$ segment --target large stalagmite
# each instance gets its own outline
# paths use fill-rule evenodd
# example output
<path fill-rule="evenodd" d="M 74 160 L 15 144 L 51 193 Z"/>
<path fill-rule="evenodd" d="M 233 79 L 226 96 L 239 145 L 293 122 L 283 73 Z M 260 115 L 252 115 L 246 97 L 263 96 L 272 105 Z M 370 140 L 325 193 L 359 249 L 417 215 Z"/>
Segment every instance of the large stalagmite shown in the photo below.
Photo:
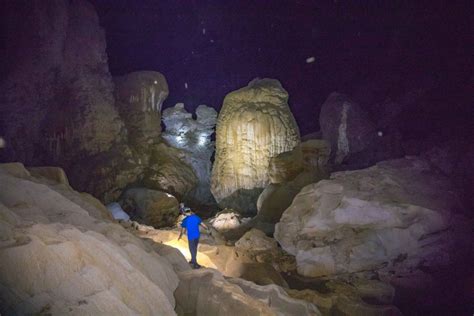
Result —
<path fill-rule="evenodd" d="M 223 207 L 230 207 L 245 213 L 256 213 L 256 201 L 263 188 L 269 183 L 269 159 L 283 152 L 292 150 L 300 141 L 299 132 L 297 125 L 288 105 L 288 93 L 284 90 L 279 81 L 271 79 L 257 80 L 250 82 L 248 86 L 228 94 L 224 99 L 223 106 L 218 118 L 216 133 L 216 152 L 211 181 L 211 190 L 218 203 Z"/>

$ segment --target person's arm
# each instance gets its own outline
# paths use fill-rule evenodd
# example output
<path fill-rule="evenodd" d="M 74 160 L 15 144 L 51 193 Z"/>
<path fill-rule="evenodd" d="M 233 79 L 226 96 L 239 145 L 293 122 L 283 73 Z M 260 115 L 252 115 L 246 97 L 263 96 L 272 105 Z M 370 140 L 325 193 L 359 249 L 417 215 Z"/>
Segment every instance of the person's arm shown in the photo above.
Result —
<path fill-rule="evenodd" d="M 186 228 L 182 227 L 181 228 L 180 233 L 178 239 L 179 240 L 180 240 L 183 234 L 186 230 Z"/>
<path fill-rule="evenodd" d="M 207 226 L 206 224 L 205 226 L 205 224 L 201 222 L 200 225 L 202 227 L 206 230 L 207 234 L 210 234 L 210 230 Z"/>

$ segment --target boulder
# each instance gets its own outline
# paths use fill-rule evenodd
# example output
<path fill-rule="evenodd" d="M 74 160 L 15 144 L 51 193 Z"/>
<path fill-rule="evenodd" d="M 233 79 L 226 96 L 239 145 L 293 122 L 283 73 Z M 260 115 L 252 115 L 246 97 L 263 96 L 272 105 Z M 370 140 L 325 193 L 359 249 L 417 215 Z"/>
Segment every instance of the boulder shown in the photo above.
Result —
<path fill-rule="evenodd" d="M 392 305 L 395 292 L 393 287 L 388 284 L 374 280 L 359 280 L 348 282 L 333 280 L 325 281 L 319 286 L 320 290 L 303 289 L 305 290 L 286 289 L 286 291 L 291 297 L 307 301 L 313 303 L 325 315 L 372 315 L 377 316 L 402 315 L 398 308 Z"/>
<path fill-rule="evenodd" d="M 0 181 L 2 185 L 0 192 L 0 255 L 2 259 L 0 270 L 0 314 L 8 314 L 113 314 L 174 315 L 175 299 L 173 294 L 179 283 L 178 277 L 168 259 L 118 225 L 91 215 L 101 213 L 89 199 L 65 186 L 58 185 L 29 176 L 25 168 L 21 176 L 7 165 L 0 165 Z"/>
<path fill-rule="evenodd" d="M 284 250 L 296 257 L 298 274 L 312 277 L 379 269 L 384 268 L 396 273 L 416 267 L 421 263 L 426 266 L 439 266 L 451 263 L 454 255 L 449 250 L 456 237 L 447 231 L 451 227 L 457 227 L 452 221 L 458 200 L 446 178 L 431 169 L 430 164 L 423 160 L 412 157 L 403 159 L 381 162 L 370 168 L 354 171 L 332 173 L 330 180 L 324 180 L 304 187 L 284 213 L 280 221 L 276 226 L 275 237 Z"/>
<path fill-rule="evenodd" d="M 127 221 L 130 220 L 130 216 L 123 210 L 119 203 L 115 202 L 107 205 L 107 208 L 111 214 L 114 219 L 119 220 L 123 220 Z"/>
<path fill-rule="evenodd" d="M 323 140 L 312 139 L 301 143 L 291 151 L 280 154 L 270 160 L 270 178 L 271 182 L 262 192 L 257 201 L 257 210 L 258 208 L 257 220 L 262 222 L 274 224 L 278 222 L 284 211 L 289 207 L 297 193 L 305 186 L 328 177 L 329 166 L 328 163 L 330 152 L 329 144 Z"/>
<path fill-rule="evenodd" d="M 179 205 L 178 201 L 175 197 L 168 193 L 142 188 L 133 188 L 125 191 L 122 197 L 121 203 L 124 209 L 127 213 L 132 215 L 132 219 L 139 221 L 157 228 L 164 227 L 169 227 L 174 225 L 179 213 Z"/>
<path fill-rule="evenodd" d="M 269 172 L 269 165 L 270 159 L 283 152 L 290 151 L 299 143 L 300 139 L 298 127 L 288 105 L 288 94 L 277 80 L 269 79 L 254 79 L 248 86 L 230 93 L 225 97 L 222 108 L 219 114 L 216 130 L 216 152 L 211 181 L 211 191 L 221 207 L 228 207 L 245 214 L 256 214 L 256 203 L 258 196 L 270 181 Z"/>
<path fill-rule="evenodd" d="M 56 167 L 29 167 L 28 170 L 32 176 L 37 177 L 44 178 L 54 182 L 54 183 L 61 184 L 68 186 L 69 186 L 69 182 L 67 177 L 66 174 L 62 168 Z"/>
<path fill-rule="evenodd" d="M 126 145 L 119 145 L 112 147 L 109 151 L 101 153 L 92 157 L 87 157 L 77 160 L 71 164 L 70 179 L 72 186 L 79 190 L 89 192 L 106 204 L 117 201 L 122 193 L 122 190 L 130 184 L 136 184 L 142 179 L 148 158 L 146 154 L 139 155 Z"/>
<path fill-rule="evenodd" d="M 210 221 L 211 226 L 219 232 L 223 232 L 229 230 L 238 228 L 241 224 L 242 223 L 241 216 L 239 213 L 237 213 L 230 211 L 225 210 L 215 215 L 217 216 L 213 217 Z"/>
<path fill-rule="evenodd" d="M 198 183 L 198 180 L 194 172 L 192 167 L 185 162 L 186 153 L 178 149 L 169 146 L 163 143 L 161 143 L 152 147 L 148 164 L 144 172 L 143 179 L 143 185 L 148 188 L 161 191 L 164 191 L 173 195 L 181 200 L 195 188 Z"/>
<path fill-rule="evenodd" d="M 177 308 L 178 314 L 185 315 L 286 315 L 293 313 L 296 315 L 320 315 L 319 311 L 313 304 L 309 303 L 289 297 L 282 289 L 276 286 L 259 286 L 251 282 L 238 279 L 234 279 L 226 280 L 218 271 L 209 269 L 203 269 L 199 270 L 187 271 L 179 273 L 181 281 L 179 286 L 175 293 L 176 298 L 178 303 Z"/>
<path fill-rule="evenodd" d="M 362 151 L 369 147 L 375 140 L 377 136 L 376 128 L 366 112 L 356 103 L 347 96 L 333 91 L 328 97 L 322 106 L 320 114 L 319 121 L 323 138 L 331 144 L 332 158 L 335 164 L 340 164 L 351 155 Z"/>
<path fill-rule="evenodd" d="M 146 144 L 155 142 L 161 131 L 161 111 L 162 105 L 169 93 L 168 86 L 165 78 L 161 73 L 152 71 L 140 71 L 130 73 L 124 76 L 114 78 L 115 88 L 116 106 L 123 121 L 128 131 L 128 141 L 133 146 L 146 146 Z"/>
<path fill-rule="evenodd" d="M 199 208 L 203 207 L 208 208 L 216 203 L 210 191 L 210 177 L 212 164 L 211 159 L 214 152 L 214 143 L 211 138 L 216 123 L 217 113 L 214 109 L 205 105 L 199 105 L 196 111 L 197 118 L 193 119 L 192 114 L 186 111 L 183 103 L 178 103 L 173 107 L 163 110 L 162 119 L 166 129 L 161 136 L 173 147 L 179 149 L 185 153 L 184 157 L 184 161 L 192 167 L 198 181 L 197 185 L 191 192 L 186 195 L 186 202 L 191 205 Z"/>

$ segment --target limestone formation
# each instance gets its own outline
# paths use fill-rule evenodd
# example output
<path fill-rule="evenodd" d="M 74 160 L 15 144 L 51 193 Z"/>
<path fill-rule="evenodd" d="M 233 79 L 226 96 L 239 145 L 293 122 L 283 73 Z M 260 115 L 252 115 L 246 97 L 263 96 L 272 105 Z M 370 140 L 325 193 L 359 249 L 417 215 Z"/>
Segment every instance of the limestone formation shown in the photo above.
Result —
<path fill-rule="evenodd" d="M 266 187 L 257 200 L 257 207 L 258 211 L 257 220 L 268 223 L 274 224 L 278 222 L 282 214 L 290 205 L 297 194 L 304 186 L 318 181 L 327 177 L 329 169 L 328 162 L 330 151 L 329 145 L 325 140 L 312 139 L 301 143 L 294 150 L 280 154 L 270 160 L 270 179 L 271 183 Z"/>
<path fill-rule="evenodd" d="M 290 315 L 320 315 L 319 310 L 313 304 L 289 297 L 282 289 L 276 286 L 258 286 L 253 283 L 238 279 L 233 279 L 227 280 L 217 271 L 209 269 L 204 269 L 196 271 L 186 271 L 179 274 L 181 281 L 179 286 L 175 293 L 178 304 L 176 308 L 179 314 L 186 315 Z"/>
<path fill-rule="evenodd" d="M 109 149 L 113 143 L 122 139 L 121 130 L 123 126 L 114 107 L 113 84 L 108 68 L 104 33 L 99 24 L 98 18 L 92 5 L 86 1 L 57 1 L 51 2 L 33 1 L 9 7 L 5 21 L 7 29 L 16 31 L 6 33 L 7 76 L 0 82 L 0 124 L 4 129 L 4 137 L 7 145 L 3 153 L 5 160 L 38 164 L 51 161 L 64 166 L 79 155 L 92 155 Z"/>
<path fill-rule="evenodd" d="M 142 188 L 133 188 L 125 191 L 122 197 L 121 203 L 125 211 L 132 216 L 133 219 L 146 224 L 157 228 L 173 226 L 179 213 L 178 200 L 168 193 Z"/>
<path fill-rule="evenodd" d="M 211 181 L 211 191 L 221 207 L 228 207 L 249 214 L 256 214 L 256 200 L 263 189 L 269 182 L 269 165 L 270 159 L 283 152 L 292 150 L 300 142 L 299 131 L 288 105 L 288 94 L 277 80 L 269 79 L 256 80 L 251 81 L 248 86 L 230 93 L 225 97 L 222 108 L 219 114 L 216 131 L 216 152 Z"/>
<path fill-rule="evenodd" d="M 336 280 L 325 280 L 323 284 L 325 290 L 320 292 L 314 290 L 306 289 L 302 290 L 286 289 L 287 293 L 292 297 L 311 302 L 316 305 L 323 315 L 369 315 L 386 316 L 393 315 L 402 316 L 401 312 L 393 304 L 395 291 L 393 287 L 388 284 L 374 280 L 357 280 L 349 282 L 345 282 Z M 370 305 L 367 301 L 374 302 Z"/>
<path fill-rule="evenodd" d="M 141 71 L 131 73 L 121 77 L 114 77 L 115 88 L 116 106 L 128 132 L 128 140 L 134 146 L 146 146 L 147 143 L 153 143 L 160 134 L 161 128 L 161 112 L 162 104 L 169 94 L 168 87 L 165 77 L 161 73 L 152 71 Z"/>
<path fill-rule="evenodd" d="M 211 158 L 214 151 L 214 143 L 211 139 L 214 129 L 216 123 L 217 113 L 214 109 L 205 105 L 200 105 L 196 110 L 197 119 L 193 119 L 192 114 L 187 112 L 182 103 L 178 103 L 174 107 L 168 108 L 163 111 L 162 118 L 166 128 L 162 136 L 170 145 L 181 150 L 185 153 L 184 159 L 192 168 L 197 177 L 198 181 L 197 186 L 186 197 L 189 203 L 208 206 L 216 203 L 210 191 Z"/>
<path fill-rule="evenodd" d="M 344 95 L 336 92 L 332 92 L 322 106 L 319 119 L 323 138 L 328 141 L 331 145 L 332 156 L 334 163 L 339 164 L 352 154 L 360 152 L 369 147 L 375 140 L 377 136 L 377 132 L 367 113 L 357 104 Z"/>
<path fill-rule="evenodd" d="M 225 210 L 215 215 L 215 217 L 210 220 L 210 224 L 211 224 L 213 228 L 220 232 L 223 232 L 231 229 L 235 229 L 240 226 L 242 222 L 241 215 L 237 213 L 231 211 Z"/>
<path fill-rule="evenodd" d="M 177 287 L 179 280 L 168 260 L 136 237 L 127 232 L 120 226 L 102 218 L 94 202 L 62 184 L 41 183 L 41 179 L 32 177 L 21 164 L 0 164 L 0 181 L 2 185 L 0 192 L 0 237 L 1 241 L 0 254 L 2 263 L 0 269 L 0 314 L 47 314 L 58 315 L 70 313 L 77 314 L 113 314 L 174 315 L 175 299 L 173 293 Z"/>
<path fill-rule="evenodd" d="M 192 167 L 185 162 L 186 157 L 186 153 L 178 149 L 168 146 L 163 142 L 152 147 L 148 164 L 144 171 L 143 180 L 143 185 L 148 188 L 161 191 L 164 191 L 175 196 L 180 200 L 195 188 L 198 183 L 198 180 Z"/>
<path fill-rule="evenodd" d="M 458 200 L 446 178 L 432 170 L 427 162 L 416 158 L 407 158 L 397 160 L 381 162 L 370 168 L 362 170 L 333 173 L 330 180 L 324 180 L 307 186 L 297 195 L 276 226 L 275 237 L 285 250 L 296 257 L 298 274 L 312 277 L 369 270 L 385 269 L 394 273 L 416 268 L 422 261 L 424 266 L 437 266 L 452 263 L 453 257 L 449 250 L 456 236 L 446 230 L 459 225 L 454 223 L 453 211 Z"/>

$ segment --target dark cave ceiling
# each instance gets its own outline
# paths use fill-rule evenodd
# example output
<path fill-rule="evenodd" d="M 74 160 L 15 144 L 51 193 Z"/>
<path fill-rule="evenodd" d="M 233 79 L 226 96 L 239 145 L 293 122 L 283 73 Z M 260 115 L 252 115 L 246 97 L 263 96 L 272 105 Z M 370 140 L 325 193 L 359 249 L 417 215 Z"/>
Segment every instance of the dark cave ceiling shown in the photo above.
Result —
<path fill-rule="evenodd" d="M 472 1 L 375 1 L 368 4 L 355 1 L 160 1 L 92 0 L 106 31 L 110 69 L 114 76 L 137 70 L 154 70 L 162 72 L 167 78 L 171 93 L 164 107 L 183 101 L 190 111 L 200 104 L 206 104 L 219 109 L 225 94 L 243 86 L 256 77 L 270 77 L 279 79 L 290 94 L 290 105 L 304 135 L 319 129 L 317 120 L 320 106 L 331 91 L 337 90 L 353 95 L 367 87 L 379 93 L 378 98 L 383 99 L 401 94 L 409 83 L 430 82 L 434 92 L 429 102 L 441 107 L 448 101 L 454 104 L 466 103 L 465 91 L 472 84 L 472 46 L 473 40 Z M 361 97 L 358 102 L 376 102 L 373 97 Z M 308 63 L 306 59 L 314 57 L 314 62 Z"/>

